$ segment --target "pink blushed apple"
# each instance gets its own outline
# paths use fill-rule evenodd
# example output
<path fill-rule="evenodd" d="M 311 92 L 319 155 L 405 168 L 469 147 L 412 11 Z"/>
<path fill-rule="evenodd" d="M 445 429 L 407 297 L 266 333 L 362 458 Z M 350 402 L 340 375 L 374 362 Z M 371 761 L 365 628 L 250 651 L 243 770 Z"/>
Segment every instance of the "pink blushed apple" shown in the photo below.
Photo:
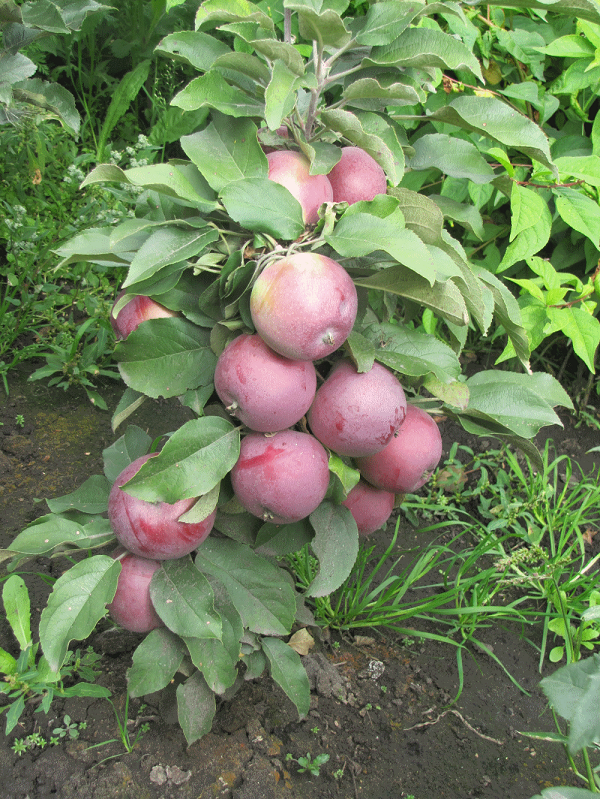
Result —
<path fill-rule="evenodd" d="M 369 201 L 379 194 L 386 194 L 387 188 L 387 182 L 385 172 L 375 159 L 359 147 L 344 147 L 339 161 L 328 174 L 329 181 L 332 187 L 334 202 L 345 202 L 352 204 L 362 200 Z"/>
<path fill-rule="evenodd" d="M 367 536 L 384 526 L 391 515 L 395 502 L 395 495 L 390 492 L 375 488 L 363 480 L 360 480 L 349 493 L 342 504 L 350 510 L 357 524 L 359 535 Z"/>
<path fill-rule="evenodd" d="M 111 310 L 110 320 L 117 339 L 124 339 L 139 326 L 142 322 L 152 319 L 173 317 L 179 314 L 165 307 L 149 297 L 142 295 L 137 295 L 127 302 L 125 306 L 121 309 L 115 317 Z M 125 292 L 121 292 L 115 301 L 115 305 L 124 293 Z"/>
<path fill-rule="evenodd" d="M 404 421 L 407 404 L 402 386 L 393 373 L 379 363 L 374 363 L 370 371 L 361 373 L 348 359 L 337 363 L 317 393 L 308 414 L 308 422 L 312 433 L 322 444 L 338 454 L 355 457 L 375 454 L 387 445 Z"/>
<path fill-rule="evenodd" d="M 149 587 L 152 577 L 161 564 L 157 561 L 139 557 L 133 554 L 120 550 L 112 557 L 119 557 L 121 564 L 121 571 L 118 578 L 117 590 L 112 602 L 107 606 L 110 616 L 118 625 L 131 632 L 145 633 L 164 625 L 157 613 L 150 598 Z"/>
<path fill-rule="evenodd" d="M 108 507 L 108 517 L 115 535 L 120 544 L 129 551 L 141 557 L 158 560 L 163 560 L 180 558 L 196 549 L 211 532 L 216 514 L 216 510 L 203 520 L 199 522 L 190 523 L 179 521 L 179 517 L 186 513 L 195 503 L 197 498 L 184 499 L 172 504 L 164 502 L 154 503 L 143 500 L 126 493 L 121 487 L 132 478 L 152 455 L 145 455 L 135 460 L 122 471 L 115 481 L 109 494 Z"/>
<path fill-rule="evenodd" d="M 293 426 L 305 415 L 314 398 L 316 387 L 316 369 L 311 361 L 293 361 L 275 352 L 257 335 L 242 334 L 229 343 L 218 359 L 214 377 L 215 390 L 229 412 L 254 431 L 263 432 L 276 432 Z"/>
<path fill-rule="evenodd" d="M 429 414 L 420 408 L 409 404 L 405 419 L 397 434 L 384 449 L 374 455 L 355 459 L 355 463 L 362 476 L 375 487 L 395 493 L 411 493 L 422 487 L 427 481 L 438 464 L 442 454 L 442 439 L 438 426 Z"/>
<path fill-rule="evenodd" d="M 318 220 L 318 210 L 323 203 L 331 202 L 333 198 L 333 192 L 328 178 L 324 175 L 309 175 L 310 163 L 306 157 L 300 153 L 289 150 L 276 150 L 267 154 L 269 179 L 282 185 L 293 195 L 300 204 L 302 208 L 304 223 L 308 225 L 315 224 Z"/>
<path fill-rule="evenodd" d="M 233 489 L 240 504 L 253 515 L 277 525 L 296 522 L 310 515 L 324 499 L 329 483 L 329 470 L 327 453 L 319 442 L 311 435 L 293 430 L 285 430 L 272 435 L 251 433 L 242 440 L 240 456 L 230 473 Z"/>
<path fill-rule="evenodd" d="M 347 271 L 338 263 L 327 256 L 306 252 L 297 253 L 269 264 L 256 279 L 250 298 L 250 312 L 257 332 L 270 348 L 291 360 L 315 360 L 328 356 L 342 345 L 351 331 L 356 318 L 358 303 L 356 288 Z"/>

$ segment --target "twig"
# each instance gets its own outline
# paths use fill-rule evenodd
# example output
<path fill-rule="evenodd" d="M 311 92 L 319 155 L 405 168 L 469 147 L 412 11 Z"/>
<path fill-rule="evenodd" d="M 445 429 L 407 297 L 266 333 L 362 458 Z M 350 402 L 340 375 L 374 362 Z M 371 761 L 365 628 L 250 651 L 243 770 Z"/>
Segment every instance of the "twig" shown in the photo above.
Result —
<path fill-rule="evenodd" d="M 417 724 L 405 729 L 405 731 L 421 728 L 433 725 L 437 723 L 449 713 L 451 713 L 458 717 L 469 730 L 481 738 L 499 745 L 503 745 L 504 741 L 493 738 L 482 733 L 475 728 L 455 709 L 448 709 L 437 716 L 435 720 Z"/>

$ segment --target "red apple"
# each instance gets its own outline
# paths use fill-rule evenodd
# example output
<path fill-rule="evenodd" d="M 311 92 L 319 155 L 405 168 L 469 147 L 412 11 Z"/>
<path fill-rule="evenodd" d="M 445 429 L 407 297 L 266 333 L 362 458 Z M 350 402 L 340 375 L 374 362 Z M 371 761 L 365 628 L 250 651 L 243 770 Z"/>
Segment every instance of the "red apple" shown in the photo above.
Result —
<path fill-rule="evenodd" d="M 253 287 L 250 299 L 250 308 L 253 322 L 259 335 L 273 349 L 280 354 L 293 360 L 314 360 L 328 356 L 342 345 L 352 329 L 356 318 L 358 302 L 356 288 L 347 271 L 339 263 L 326 256 L 305 252 L 295 254 L 271 263 L 259 275 Z"/>
<path fill-rule="evenodd" d="M 254 431 L 271 432 L 283 430 L 293 426 L 305 415 L 314 398 L 316 387 L 316 371 L 311 361 L 294 361 L 277 354 L 257 335 L 242 334 L 231 342 L 220 355 L 215 370 L 214 383 L 217 394 L 229 412 Z"/>
<path fill-rule="evenodd" d="M 402 386 L 393 373 L 379 363 L 375 363 L 368 372 L 360 373 L 349 360 L 341 360 L 334 368 L 317 392 L 313 403 L 308 413 L 308 421 L 312 434 L 325 446 L 339 454 L 354 457 L 376 454 L 387 445 L 404 421 L 407 404 Z"/>
<path fill-rule="evenodd" d="M 405 419 L 397 434 L 384 449 L 374 455 L 355 459 L 355 463 L 364 478 L 375 487 L 395 493 L 411 493 L 422 487 L 427 481 L 438 464 L 442 454 L 442 440 L 437 424 L 427 413 L 420 408 L 409 404 Z"/>
<path fill-rule="evenodd" d="M 110 319 L 115 334 L 118 339 L 124 339 L 144 321 L 157 318 L 165 318 L 177 316 L 178 313 L 167 308 L 150 298 L 143 295 L 139 295 L 132 298 L 118 313 L 115 318 L 111 310 Z M 115 305 L 122 296 L 125 292 L 121 292 L 115 301 Z"/>
<path fill-rule="evenodd" d="M 164 502 L 154 503 L 143 500 L 126 493 L 120 487 L 132 478 L 152 455 L 145 455 L 134 461 L 122 471 L 111 488 L 108 503 L 108 517 L 116 537 L 121 545 L 131 552 L 143 558 L 163 560 L 180 558 L 196 549 L 206 538 L 212 529 L 217 510 L 200 522 L 190 523 L 178 521 L 179 517 L 186 513 L 195 503 L 197 498 L 184 499 L 172 504 Z"/>
<path fill-rule="evenodd" d="M 334 202 L 346 202 L 350 204 L 363 200 L 372 200 L 377 194 L 386 194 L 387 188 L 387 182 L 385 172 L 375 159 L 359 147 L 344 147 L 339 161 L 327 175 L 332 187 Z"/>
<path fill-rule="evenodd" d="M 243 439 L 239 459 L 231 471 L 231 481 L 236 496 L 241 505 L 252 514 L 274 524 L 285 524 L 299 521 L 312 513 L 324 499 L 329 483 L 328 456 L 322 445 L 312 435 L 287 429 L 270 436 L 253 432 Z"/>
<path fill-rule="evenodd" d="M 327 175 L 309 175 L 310 163 L 306 157 L 300 153 L 289 150 L 276 150 L 267 154 L 268 165 L 268 178 L 286 187 L 302 206 L 304 224 L 315 224 L 318 220 L 318 210 L 323 203 L 332 201 L 334 195 Z"/>
<path fill-rule="evenodd" d="M 113 556 L 120 558 L 122 568 L 118 578 L 117 589 L 113 600 L 107 607 L 111 618 L 119 625 L 125 629 L 133 632 L 146 633 L 157 627 L 165 626 L 156 612 L 151 600 L 149 590 L 149 585 L 153 575 L 161 564 L 157 561 L 139 557 L 130 553 L 126 553 L 121 557 L 122 549 Z"/>
<path fill-rule="evenodd" d="M 365 536 L 384 526 L 391 514 L 395 503 L 395 495 L 390 492 L 375 488 L 361 479 L 357 484 L 348 494 L 346 499 L 342 504 L 350 510 L 357 524 L 359 534 Z"/>

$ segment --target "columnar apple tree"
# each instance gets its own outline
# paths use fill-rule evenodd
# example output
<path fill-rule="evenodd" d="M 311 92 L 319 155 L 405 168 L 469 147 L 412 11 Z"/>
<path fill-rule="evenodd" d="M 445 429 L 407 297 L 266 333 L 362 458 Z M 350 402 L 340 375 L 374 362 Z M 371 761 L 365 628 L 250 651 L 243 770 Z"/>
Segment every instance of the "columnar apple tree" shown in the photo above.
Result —
<path fill-rule="evenodd" d="M 381 0 L 361 18 L 346 17 L 347 0 L 285 0 L 278 13 L 246 0 L 206 0 L 197 11 L 195 30 L 168 35 L 158 52 L 196 67 L 198 74 L 172 101 L 183 114 L 205 110 L 205 125 L 181 138 L 181 156 L 168 162 L 125 170 L 110 164 L 95 167 L 82 185 L 111 180 L 140 187 L 136 216 L 113 227 L 90 229 L 58 250 L 63 263 L 84 261 L 129 268 L 113 312 L 115 323 L 134 298 L 140 311 L 117 344 L 116 356 L 126 389 L 112 421 L 115 430 L 148 398 L 177 398 L 195 414 L 151 458 L 148 435 L 133 425 L 104 453 L 106 470 L 66 497 L 47 501 L 50 512 L 25 529 L 4 554 L 13 567 L 24 558 L 87 551 L 56 583 L 41 619 L 40 638 L 50 668 L 59 670 L 71 641 L 87 638 L 109 608 L 117 622 L 148 633 L 134 653 L 127 686 L 134 697 L 154 692 L 176 680 L 180 722 L 189 743 L 211 728 L 216 695 L 228 696 L 244 681 L 268 671 L 304 715 L 309 709 L 309 684 L 298 654 L 285 643 L 294 625 L 312 623 L 305 599 L 335 592 L 350 573 L 358 552 L 359 532 L 369 533 L 387 518 L 400 492 L 417 490 L 442 455 L 435 415 L 454 418 L 470 433 L 499 437 L 537 455 L 530 440 L 542 426 L 559 423 L 554 407 L 571 403 L 552 376 L 530 371 L 528 342 L 515 298 L 500 278 L 469 257 L 447 224 L 469 225 L 469 206 L 420 190 L 419 172 L 432 166 L 498 192 L 511 192 L 511 179 L 501 165 L 514 150 L 542 174 L 557 173 L 542 129 L 499 98 L 477 89 L 449 95 L 441 87 L 443 70 L 483 90 L 482 68 L 467 46 L 435 21 L 463 14 L 457 3 Z M 459 358 L 469 333 L 497 333 L 513 346 L 519 366 L 515 371 L 489 369 L 466 379 Z M 319 562 L 319 572 L 305 594 L 299 594 L 282 558 L 307 544 Z M 172 511 L 162 528 L 167 548 L 152 549 L 157 527 L 144 518 L 144 506 L 160 519 L 164 503 Z M 137 622 L 128 620 L 128 579 L 141 600 Z M 123 527 L 121 518 L 136 501 L 145 521 Z M 398 458 L 408 458 L 413 473 L 391 479 Z M 414 441 L 429 441 L 433 442 L 420 454 Z M 409 130 L 418 129 L 418 152 Z M 115 551 L 115 537 L 129 552 Z"/>

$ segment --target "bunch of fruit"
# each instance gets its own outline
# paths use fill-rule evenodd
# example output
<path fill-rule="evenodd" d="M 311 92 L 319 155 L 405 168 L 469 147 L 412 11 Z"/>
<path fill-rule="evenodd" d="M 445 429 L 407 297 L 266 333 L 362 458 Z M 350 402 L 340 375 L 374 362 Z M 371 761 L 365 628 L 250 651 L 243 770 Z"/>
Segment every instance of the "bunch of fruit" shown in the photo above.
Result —
<path fill-rule="evenodd" d="M 403 387 L 391 371 L 376 361 L 368 372 L 359 372 L 351 359 L 335 356 L 351 333 L 358 311 L 358 294 L 349 273 L 338 262 L 320 253 L 295 252 L 285 255 L 274 254 L 254 281 L 250 297 L 250 312 L 256 333 L 241 333 L 224 347 L 217 361 L 214 377 L 215 391 L 228 412 L 249 429 L 241 442 L 240 457 L 230 473 L 234 494 L 241 506 L 254 516 L 276 525 L 294 523 L 309 516 L 323 501 L 330 485 L 329 452 L 347 460 L 362 476 L 343 501 L 355 519 L 360 535 L 368 535 L 385 524 L 394 508 L 396 495 L 415 491 L 423 485 L 441 458 L 442 444 L 438 426 L 426 412 L 407 403 Z M 144 456 L 128 466 L 113 485 L 109 502 L 109 518 L 118 541 L 126 549 L 117 555 L 123 561 L 118 590 L 109 612 L 122 626 L 142 632 L 162 624 L 150 601 L 148 585 L 161 560 L 179 558 L 195 550 L 211 531 L 216 511 L 198 523 L 180 520 L 196 500 L 155 504 L 133 497 L 120 489 L 150 456 Z M 285 186 L 301 204 L 306 225 L 317 223 L 322 203 L 370 200 L 386 191 L 385 173 L 370 155 L 356 147 L 344 147 L 339 162 L 328 175 L 309 175 L 309 161 L 300 153 L 287 149 L 268 151 L 269 178 Z M 148 297 L 136 296 L 111 319 L 117 336 L 124 338 L 144 320 L 174 314 Z M 318 389 L 315 360 L 330 370 Z"/>

